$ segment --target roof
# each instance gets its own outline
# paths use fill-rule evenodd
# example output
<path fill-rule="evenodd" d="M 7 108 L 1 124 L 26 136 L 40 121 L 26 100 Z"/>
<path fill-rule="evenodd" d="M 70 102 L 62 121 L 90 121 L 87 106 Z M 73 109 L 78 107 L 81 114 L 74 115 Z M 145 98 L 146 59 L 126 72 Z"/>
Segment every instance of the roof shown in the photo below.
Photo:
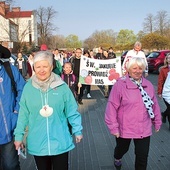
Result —
<path fill-rule="evenodd" d="M 20 18 L 31 17 L 31 16 L 33 13 L 33 11 L 20 11 L 18 12 L 9 12 L 6 14 L 6 18 Z"/>
<path fill-rule="evenodd" d="M 1 16 L 4 18 L 9 20 L 10 24 L 17 25 L 17 24 L 8 18 L 4 15 L 0 13 L 0 17 Z"/>

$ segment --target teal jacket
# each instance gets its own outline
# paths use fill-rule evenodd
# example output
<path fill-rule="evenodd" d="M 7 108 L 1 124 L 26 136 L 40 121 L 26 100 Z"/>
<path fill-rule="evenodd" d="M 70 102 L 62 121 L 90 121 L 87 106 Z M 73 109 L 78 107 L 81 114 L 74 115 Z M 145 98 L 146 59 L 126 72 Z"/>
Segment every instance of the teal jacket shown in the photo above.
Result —
<path fill-rule="evenodd" d="M 68 121 L 72 127 L 72 134 L 76 136 L 77 135 L 82 135 L 81 116 L 77 110 L 78 106 L 72 93 L 67 84 L 61 80 L 61 78 L 57 75 L 55 75 L 56 81 L 50 85 L 48 93 L 42 92 L 39 89 L 32 85 L 32 79 L 29 80 L 25 86 L 23 92 L 20 102 L 20 106 L 19 115 L 18 119 L 17 126 L 14 132 L 15 136 L 15 141 L 22 141 L 24 136 L 25 128 L 28 127 L 28 135 L 26 140 L 28 153 L 32 155 L 42 156 L 47 155 L 56 155 L 64 153 L 69 151 L 75 147 L 73 141 L 72 135 L 70 134 L 68 126 Z M 53 108 L 53 111 L 52 115 L 48 117 L 44 117 L 40 115 L 40 111 L 43 105 L 46 99 L 49 106 Z"/>
<path fill-rule="evenodd" d="M 53 68 L 53 72 L 58 75 L 61 76 L 62 71 L 62 67 L 59 61 L 54 59 Z"/>

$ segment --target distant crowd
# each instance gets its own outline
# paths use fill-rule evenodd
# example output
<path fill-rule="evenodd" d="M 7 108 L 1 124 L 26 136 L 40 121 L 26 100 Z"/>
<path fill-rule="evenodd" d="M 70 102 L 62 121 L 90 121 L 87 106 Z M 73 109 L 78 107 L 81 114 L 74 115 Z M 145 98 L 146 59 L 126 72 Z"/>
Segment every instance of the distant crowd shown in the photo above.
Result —
<path fill-rule="evenodd" d="M 65 50 L 60 50 L 57 48 L 53 50 L 49 50 L 47 46 L 48 45 L 43 44 L 40 49 L 33 50 L 31 54 L 28 56 L 25 55 L 20 52 L 18 53 L 16 58 L 14 62 L 14 64 L 18 69 L 21 74 L 25 80 L 28 80 L 33 74 L 34 76 L 33 61 L 34 55 L 39 51 L 48 51 L 52 52 L 54 60 L 53 65 L 53 72 L 57 74 L 62 77 L 63 80 L 65 80 L 72 90 L 76 99 L 77 99 L 79 104 L 82 104 L 82 98 L 84 93 L 87 93 L 87 98 L 91 98 L 90 89 L 91 91 L 91 86 L 89 85 L 81 85 L 78 83 L 79 75 L 80 61 L 81 55 L 83 55 L 90 58 L 97 59 L 109 59 L 116 58 L 116 54 L 114 52 L 112 47 L 111 47 L 107 50 L 105 50 L 101 47 L 98 48 L 98 52 L 96 53 L 92 50 L 77 48 L 77 49 L 71 52 L 63 51 Z M 70 62 L 71 63 L 69 73 L 67 70 L 67 74 L 72 74 L 75 76 L 75 80 L 71 83 L 63 76 L 67 67 L 65 63 L 69 63 Z M 107 98 L 111 89 L 111 86 L 104 86 L 104 96 Z M 79 93 L 81 94 L 79 96 L 78 92 Z M 78 60 L 78 61 L 75 60 L 79 59 Z M 72 89 L 74 88 L 75 90 Z"/>

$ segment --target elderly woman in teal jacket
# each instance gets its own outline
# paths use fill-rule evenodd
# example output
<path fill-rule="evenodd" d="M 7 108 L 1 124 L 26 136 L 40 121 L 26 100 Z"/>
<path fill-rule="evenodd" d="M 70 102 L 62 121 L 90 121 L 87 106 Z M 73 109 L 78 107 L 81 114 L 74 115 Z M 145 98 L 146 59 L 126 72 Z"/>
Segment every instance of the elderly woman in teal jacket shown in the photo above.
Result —
<path fill-rule="evenodd" d="M 28 82 L 25 86 L 21 99 L 20 104 L 19 116 L 16 129 L 15 130 L 15 143 L 16 149 L 23 148 L 23 139 L 26 127 L 28 127 L 27 144 L 27 149 L 29 154 L 34 155 L 35 160 L 38 170 L 47 170 L 53 168 L 53 170 L 59 169 L 66 170 L 68 169 L 68 152 L 75 147 L 73 141 L 72 135 L 74 135 L 76 143 L 80 142 L 82 138 L 82 133 L 81 116 L 77 109 L 78 106 L 72 93 L 67 85 L 59 76 L 52 72 L 53 68 L 53 58 L 52 53 L 46 51 L 42 51 L 37 53 L 34 57 L 33 63 L 35 74 Z M 72 132 L 70 133 L 68 126 L 68 121 L 72 128 Z"/>

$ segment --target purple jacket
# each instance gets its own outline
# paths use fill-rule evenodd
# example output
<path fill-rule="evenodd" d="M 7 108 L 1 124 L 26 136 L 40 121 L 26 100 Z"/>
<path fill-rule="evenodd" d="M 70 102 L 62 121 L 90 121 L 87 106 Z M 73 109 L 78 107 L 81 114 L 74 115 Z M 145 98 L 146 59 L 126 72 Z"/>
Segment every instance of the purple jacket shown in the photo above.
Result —
<path fill-rule="evenodd" d="M 147 137 L 152 135 L 152 123 L 157 131 L 158 130 L 160 129 L 162 123 L 160 110 L 153 85 L 146 79 L 142 77 L 142 85 L 144 89 L 148 94 L 150 96 L 154 103 L 153 107 L 153 111 L 155 116 L 154 120 L 151 120 L 142 99 L 140 91 L 137 86 L 136 84 L 135 84 L 130 80 L 128 74 L 127 76 L 120 78 L 114 85 L 111 91 L 106 108 L 105 115 L 105 121 L 109 129 L 111 134 L 114 134 L 119 133 L 121 138 L 140 138 Z"/>

